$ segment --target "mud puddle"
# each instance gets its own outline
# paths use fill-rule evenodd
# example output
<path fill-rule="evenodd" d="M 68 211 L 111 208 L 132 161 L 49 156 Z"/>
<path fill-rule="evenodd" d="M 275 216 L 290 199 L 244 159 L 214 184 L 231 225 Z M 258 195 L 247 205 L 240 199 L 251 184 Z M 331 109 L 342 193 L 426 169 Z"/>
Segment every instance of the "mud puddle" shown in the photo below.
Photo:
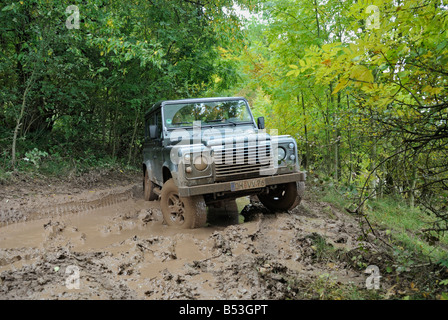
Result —
<path fill-rule="evenodd" d="M 164 225 L 158 201 L 147 202 L 142 200 L 141 184 L 129 184 L 122 186 L 59 195 L 58 199 L 45 202 L 49 195 L 36 195 L 36 201 L 8 210 L 21 216 L 20 222 L 14 222 L 14 216 L 4 214 L 0 234 L 0 299 L 288 299 L 301 298 L 300 291 L 302 286 L 325 273 L 341 283 L 364 287 L 366 275 L 349 267 L 345 261 L 319 259 L 319 244 L 316 239 L 325 239 L 325 245 L 337 249 L 352 250 L 360 245 L 355 221 L 331 208 L 323 210 L 320 205 L 307 200 L 289 213 L 269 214 L 263 208 L 244 199 L 239 201 L 239 212 L 245 216 L 245 223 L 237 216 L 209 210 L 209 224 L 205 228 L 190 230 L 175 229 Z"/>

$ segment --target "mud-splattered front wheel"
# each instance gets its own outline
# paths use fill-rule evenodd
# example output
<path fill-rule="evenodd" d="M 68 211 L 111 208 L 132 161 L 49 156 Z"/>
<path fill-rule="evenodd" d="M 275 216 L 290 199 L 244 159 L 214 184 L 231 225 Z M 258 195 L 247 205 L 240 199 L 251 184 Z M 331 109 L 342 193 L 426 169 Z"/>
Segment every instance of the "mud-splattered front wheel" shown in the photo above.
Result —
<path fill-rule="evenodd" d="M 203 196 L 181 197 L 179 196 L 178 189 L 173 180 L 174 179 L 170 179 L 165 182 L 162 188 L 160 201 L 162 213 L 165 221 L 168 225 L 186 229 L 191 228 L 197 228 L 205 226 L 207 216 L 206 205 Z"/>

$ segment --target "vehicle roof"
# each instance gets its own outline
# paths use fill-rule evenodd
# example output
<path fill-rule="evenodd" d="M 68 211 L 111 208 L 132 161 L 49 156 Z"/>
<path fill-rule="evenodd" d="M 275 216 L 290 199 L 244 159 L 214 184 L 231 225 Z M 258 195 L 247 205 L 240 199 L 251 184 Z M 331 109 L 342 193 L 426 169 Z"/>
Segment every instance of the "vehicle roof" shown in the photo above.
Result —
<path fill-rule="evenodd" d="M 145 115 L 147 115 L 153 111 L 163 106 L 171 104 L 189 103 L 208 102 L 226 101 L 233 100 L 247 100 L 243 97 L 210 97 L 206 98 L 191 98 L 187 99 L 169 100 L 165 100 L 156 102 L 146 113 Z"/>

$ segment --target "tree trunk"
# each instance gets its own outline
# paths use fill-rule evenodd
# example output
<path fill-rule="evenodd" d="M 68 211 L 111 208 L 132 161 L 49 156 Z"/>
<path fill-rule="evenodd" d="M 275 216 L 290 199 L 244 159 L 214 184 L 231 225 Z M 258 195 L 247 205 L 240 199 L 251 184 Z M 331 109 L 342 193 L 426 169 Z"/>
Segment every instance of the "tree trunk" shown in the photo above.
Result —
<path fill-rule="evenodd" d="M 372 171 L 376 167 L 375 162 L 376 164 L 377 149 L 376 138 L 374 138 L 371 152 L 371 165 L 370 170 Z M 377 175 L 373 173 L 371 183 L 372 192 L 374 192 L 374 196 L 371 198 L 377 198 L 377 178 L 376 180 Z"/>
<path fill-rule="evenodd" d="M 340 141 L 340 130 L 338 126 L 338 113 L 340 109 L 340 92 L 338 92 L 337 95 L 337 105 L 336 112 L 332 113 L 334 114 L 334 118 L 335 148 L 335 164 L 334 162 L 335 168 L 334 170 L 335 174 L 335 181 L 339 181 L 339 175 L 340 169 L 339 171 L 340 163 L 339 157 Z"/>
<path fill-rule="evenodd" d="M 304 122 L 304 126 L 305 146 L 305 154 L 303 166 L 305 170 L 307 170 L 309 161 L 310 154 L 309 149 L 308 135 L 307 128 L 306 114 L 305 110 L 304 97 L 303 92 L 301 92 L 301 97 L 302 109 Z M 297 99 L 300 104 L 299 98 L 300 99 L 298 95 L 297 98 Z"/>
<path fill-rule="evenodd" d="M 411 207 L 414 207 L 415 205 L 415 190 L 417 179 L 417 163 L 418 157 L 416 153 L 413 158 L 412 168 L 412 178 L 410 187 L 409 198 L 409 203 Z"/>
<path fill-rule="evenodd" d="M 320 37 L 320 29 L 318 16 L 317 5 L 317 0 L 314 0 L 315 11 L 315 15 L 317 27 L 317 35 L 319 39 Z"/>
<path fill-rule="evenodd" d="M 347 110 L 349 110 L 349 119 L 348 124 L 349 122 L 348 129 L 348 134 L 349 154 L 349 170 L 348 185 L 352 184 L 351 183 L 353 172 L 353 149 L 351 135 L 351 121 L 350 110 L 349 97 L 347 93 L 346 97 L 347 99 Z"/>
<path fill-rule="evenodd" d="M 103 148 L 105 149 L 107 145 L 106 136 L 106 129 L 108 105 L 109 101 L 109 88 L 106 88 L 106 93 L 105 102 L 103 105 L 103 111 L 101 116 L 102 128 L 102 136 Z"/>
<path fill-rule="evenodd" d="M 22 103 L 20 113 L 17 119 L 16 124 L 14 131 L 12 146 L 12 160 L 11 158 L 12 169 L 15 170 L 16 162 L 16 146 L 18 133 L 21 126 L 26 106 L 26 99 L 29 91 L 34 82 L 35 70 L 36 69 L 34 69 L 30 77 L 26 86 L 25 87 L 24 92 L 22 98 Z"/>
<path fill-rule="evenodd" d="M 136 115 L 134 123 L 134 128 L 133 133 L 129 147 L 128 162 L 127 161 L 129 167 L 131 161 L 132 153 L 134 142 L 135 137 L 137 129 L 139 114 L 139 112 L 136 108 Z"/>

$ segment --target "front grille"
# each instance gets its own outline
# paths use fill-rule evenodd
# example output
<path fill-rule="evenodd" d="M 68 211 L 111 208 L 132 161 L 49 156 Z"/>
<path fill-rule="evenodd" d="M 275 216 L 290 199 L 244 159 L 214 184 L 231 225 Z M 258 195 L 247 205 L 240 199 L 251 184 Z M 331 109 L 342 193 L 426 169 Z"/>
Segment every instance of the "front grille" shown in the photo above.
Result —
<path fill-rule="evenodd" d="M 273 164 L 272 159 L 272 155 L 270 142 L 266 141 L 265 143 L 254 144 L 246 143 L 234 143 L 230 145 L 221 145 L 213 147 L 213 155 L 215 166 L 215 177 L 216 181 L 230 181 L 240 179 L 255 177 L 262 175 L 263 169 L 267 169 L 272 168 Z"/>

